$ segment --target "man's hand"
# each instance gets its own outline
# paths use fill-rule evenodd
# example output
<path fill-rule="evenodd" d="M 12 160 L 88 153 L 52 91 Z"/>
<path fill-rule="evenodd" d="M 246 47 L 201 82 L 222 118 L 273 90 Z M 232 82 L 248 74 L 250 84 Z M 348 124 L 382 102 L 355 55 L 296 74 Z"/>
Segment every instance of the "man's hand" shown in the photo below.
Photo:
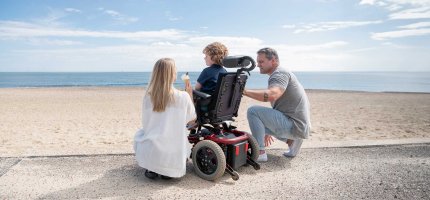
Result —
<path fill-rule="evenodd" d="M 273 137 L 269 135 L 265 135 L 265 145 L 266 147 L 270 146 L 273 141 L 274 143 L 274 141 Z"/>

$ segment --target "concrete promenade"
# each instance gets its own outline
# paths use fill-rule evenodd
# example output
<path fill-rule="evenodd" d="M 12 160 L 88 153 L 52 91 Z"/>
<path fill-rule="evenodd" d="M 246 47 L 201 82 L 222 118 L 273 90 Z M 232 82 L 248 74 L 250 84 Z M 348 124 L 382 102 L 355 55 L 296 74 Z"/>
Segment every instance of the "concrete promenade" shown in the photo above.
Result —
<path fill-rule="evenodd" d="M 227 173 L 217 181 L 213 182 L 203 180 L 194 173 L 192 163 L 188 161 L 187 168 L 187 174 L 182 178 L 174 180 L 149 180 L 144 175 L 144 170 L 138 167 L 132 154 L 59 156 L 45 157 L 6 157 L 0 158 L 0 199 L 155 199 L 289 199 L 430 199 L 430 142 L 419 144 L 401 144 L 354 147 L 304 148 L 298 157 L 291 159 L 282 156 L 283 148 L 273 148 L 268 150 L 269 161 L 261 165 L 262 170 L 256 171 L 250 167 L 243 167 L 238 170 L 241 178 L 237 181 L 233 181 Z"/>

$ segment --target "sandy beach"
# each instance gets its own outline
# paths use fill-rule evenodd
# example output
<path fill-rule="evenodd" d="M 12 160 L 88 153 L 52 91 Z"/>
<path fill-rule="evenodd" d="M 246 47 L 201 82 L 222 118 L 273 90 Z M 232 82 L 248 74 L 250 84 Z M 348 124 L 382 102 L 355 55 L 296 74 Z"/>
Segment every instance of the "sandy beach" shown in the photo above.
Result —
<path fill-rule="evenodd" d="M 128 153 L 133 153 L 132 144 L 134 134 L 140 126 L 141 112 L 141 103 L 144 93 L 144 89 L 140 87 L 70 87 L 66 88 L 0 88 L 0 157 L 42 156 L 51 155 L 107 154 Z M 428 141 L 430 137 L 430 94 L 414 93 L 381 93 L 338 91 L 307 90 L 311 106 L 312 134 L 310 139 L 305 141 L 304 147 L 314 147 L 320 144 L 332 144 L 337 142 L 364 143 L 369 143 L 373 141 L 398 140 Z M 234 123 L 240 130 L 249 131 L 248 123 L 246 119 L 246 110 L 249 106 L 256 105 L 270 106 L 269 104 L 256 101 L 243 97 L 239 115 Z M 288 148 L 282 144 L 278 148 Z"/>

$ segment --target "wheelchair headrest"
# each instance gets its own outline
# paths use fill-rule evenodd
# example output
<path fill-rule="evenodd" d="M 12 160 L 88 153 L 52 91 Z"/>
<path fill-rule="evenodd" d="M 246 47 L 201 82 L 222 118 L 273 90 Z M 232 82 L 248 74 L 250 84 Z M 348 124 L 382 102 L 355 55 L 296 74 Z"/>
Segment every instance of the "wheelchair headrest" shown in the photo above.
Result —
<path fill-rule="evenodd" d="M 229 68 L 241 68 L 240 71 L 248 71 L 246 72 L 252 71 L 255 67 L 255 62 L 251 57 L 247 56 L 228 56 L 224 58 L 222 62 L 223 62 L 224 67 Z"/>

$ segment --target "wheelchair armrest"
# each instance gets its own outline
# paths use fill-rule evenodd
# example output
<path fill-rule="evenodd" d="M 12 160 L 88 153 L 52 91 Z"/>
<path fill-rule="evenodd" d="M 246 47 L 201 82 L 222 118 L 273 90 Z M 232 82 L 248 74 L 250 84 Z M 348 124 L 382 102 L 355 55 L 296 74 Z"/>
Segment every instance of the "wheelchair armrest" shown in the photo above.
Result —
<path fill-rule="evenodd" d="M 206 93 L 195 90 L 193 90 L 193 95 L 194 95 L 203 99 L 207 99 L 211 97 L 211 95 L 207 94 Z"/>

